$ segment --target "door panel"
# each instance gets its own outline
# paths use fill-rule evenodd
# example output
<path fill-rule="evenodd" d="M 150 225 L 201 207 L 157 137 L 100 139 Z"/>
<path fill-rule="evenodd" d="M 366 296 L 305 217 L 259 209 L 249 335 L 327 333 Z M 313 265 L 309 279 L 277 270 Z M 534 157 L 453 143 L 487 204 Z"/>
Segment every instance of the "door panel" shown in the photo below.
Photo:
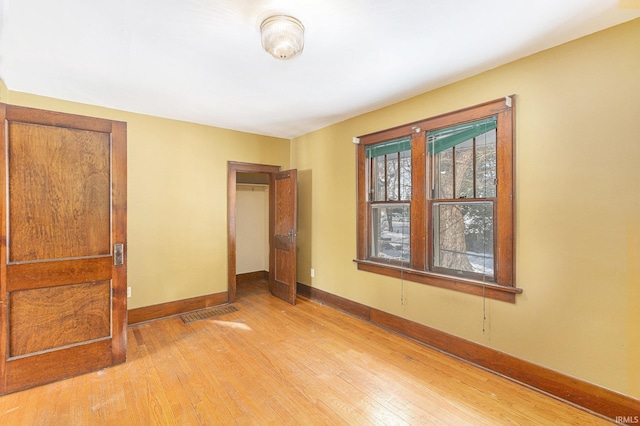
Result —
<path fill-rule="evenodd" d="M 52 287 L 10 292 L 9 309 L 10 337 L 9 358 L 57 348 L 110 336 L 110 281 L 100 281 L 95 283 L 87 283 L 56 287 Z M 59 331 L 56 333 L 50 333 L 54 329 Z"/>
<path fill-rule="evenodd" d="M 9 210 L 9 263 L 100 255 L 110 255 L 110 135 L 106 133 L 14 122 L 9 122 L 8 128 Z"/>
<path fill-rule="evenodd" d="M 126 360 L 126 265 L 115 266 L 112 251 L 114 243 L 126 244 L 126 124 L 111 121 L 11 106 L 1 105 L 3 120 L 1 188 L 2 192 L 2 234 L 4 243 L 0 250 L 2 315 L 0 393 L 11 392 L 112 365 Z"/>
<path fill-rule="evenodd" d="M 269 287 L 272 294 L 292 304 L 296 302 L 296 246 L 297 224 L 297 170 L 289 170 L 275 173 L 274 182 L 275 214 L 273 242 L 272 246 L 274 251 L 274 270 L 270 277 Z"/>

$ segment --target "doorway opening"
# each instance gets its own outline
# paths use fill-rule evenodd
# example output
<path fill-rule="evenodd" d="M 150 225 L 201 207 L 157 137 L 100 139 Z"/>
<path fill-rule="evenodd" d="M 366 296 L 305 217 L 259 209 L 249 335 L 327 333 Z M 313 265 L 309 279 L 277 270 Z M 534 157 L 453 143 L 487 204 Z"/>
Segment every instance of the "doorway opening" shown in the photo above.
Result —
<path fill-rule="evenodd" d="M 237 223 L 238 195 L 238 183 L 249 182 L 254 181 L 265 185 L 268 193 L 267 209 L 268 221 L 266 233 L 268 231 L 267 246 L 269 261 L 267 271 L 267 279 L 271 281 L 271 275 L 273 271 L 270 260 L 271 256 L 271 236 L 273 233 L 273 225 L 274 207 L 271 192 L 271 184 L 273 180 L 273 174 L 280 170 L 279 166 L 262 165 L 246 163 L 228 162 L 228 298 L 229 303 L 235 302 L 237 293 L 238 255 Z M 243 241 L 239 241 L 242 248 Z M 239 197 L 244 197 L 241 193 Z"/>
<path fill-rule="evenodd" d="M 268 245 L 268 267 L 267 271 L 269 287 L 269 292 L 275 296 L 284 300 L 291 304 L 295 304 L 296 294 L 296 264 L 297 174 L 296 170 L 281 171 L 279 166 L 264 165 L 247 163 L 228 162 L 228 195 L 227 199 L 228 211 L 227 219 L 228 227 L 228 303 L 235 302 L 237 295 L 238 253 L 238 237 L 237 230 L 238 220 L 237 211 L 239 195 L 238 183 L 246 182 L 253 185 L 264 182 L 264 176 L 268 176 Z"/>
<path fill-rule="evenodd" d="M 236 298 L 259 291 L 263 292 L 268 291 L 267 287 L 269 278 L 269 255 L 270 251 L 269 240 L 269 173 L 255 173 L 237 172 L 236 177 L 236 292 Z"/>

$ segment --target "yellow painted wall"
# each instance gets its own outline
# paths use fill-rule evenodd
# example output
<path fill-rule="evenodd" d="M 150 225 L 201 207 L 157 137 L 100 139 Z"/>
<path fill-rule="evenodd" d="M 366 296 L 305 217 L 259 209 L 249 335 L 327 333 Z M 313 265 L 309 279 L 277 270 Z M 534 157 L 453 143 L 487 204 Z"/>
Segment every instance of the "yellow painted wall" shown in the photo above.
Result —
<path fill-rule="evenodd" d="M 494 69 L 454 84 L 294 139 L 291 146 L 292 166 L 299 169 L 299 281 L 331 293 L 380 309 L 581 379 L 638 398 L 640 394 L 640 194 L 640 38 L 640 19 Z M 356 163 L 353 137 L 470 106 L 516 93 L 517 283 L 525 292 L 512 304 L 359 271 L 351 260 L 356 256 Z M 316 277 L 312 278 L 308 272 L 313 266 Z"/>
<path fill-rule="evenodd" d="M 237 185 L 236 195 L 236 273 L 239 274 L 269 270 L 269 187 L 262 185 Z"/>
<path fill-rule="evenodd" d="M 280 165 L 285 169 L 289 166 L 289 140 L 274 138 L 80 104 L 10 91 L 4 102 L 11 104 L 111 119 L 128 122 L 128 284 L 132 289 L 132 296 L 128 301 L 128 309 L 227 291 L 227 161 Z"/>

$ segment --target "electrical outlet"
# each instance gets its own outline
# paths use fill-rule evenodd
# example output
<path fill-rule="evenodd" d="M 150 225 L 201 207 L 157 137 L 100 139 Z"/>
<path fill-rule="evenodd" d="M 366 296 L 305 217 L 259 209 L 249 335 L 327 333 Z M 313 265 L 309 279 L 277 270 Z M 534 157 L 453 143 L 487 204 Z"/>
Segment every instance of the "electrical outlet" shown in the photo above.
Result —
<path fill-rule="evenodd" d="M 130 298 L 131 296 L 131 287 L 127 287 L 127 298 Z"/>
<path fill-rule="evenodd" d="M 313 278 L 315 276 L 315 272 L 313 268 L 311 268 L 310 271 L 310 276 Z"/>

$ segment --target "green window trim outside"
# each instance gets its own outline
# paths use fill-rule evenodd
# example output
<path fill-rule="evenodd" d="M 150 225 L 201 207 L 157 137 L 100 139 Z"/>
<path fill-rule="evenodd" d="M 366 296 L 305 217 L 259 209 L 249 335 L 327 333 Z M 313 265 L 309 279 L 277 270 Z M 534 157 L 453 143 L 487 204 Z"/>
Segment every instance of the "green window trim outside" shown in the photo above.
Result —
<path fill-rule="evenodd" d="M 427 151 L 431 156 L 478 136 L 491 130 L 496 129 L 497 125 L 497 117 L 493 116 L 485 119 L 427 132 L 428 147 Z"/>
<path fill-rule="evenodd" d="M 367 146 L 366 149 L 366 158 L 373 158 L 378 156 L 391 154 L 411 150 L 411 136 L 401 138 L 392 140 L 376 144 Z"/>

